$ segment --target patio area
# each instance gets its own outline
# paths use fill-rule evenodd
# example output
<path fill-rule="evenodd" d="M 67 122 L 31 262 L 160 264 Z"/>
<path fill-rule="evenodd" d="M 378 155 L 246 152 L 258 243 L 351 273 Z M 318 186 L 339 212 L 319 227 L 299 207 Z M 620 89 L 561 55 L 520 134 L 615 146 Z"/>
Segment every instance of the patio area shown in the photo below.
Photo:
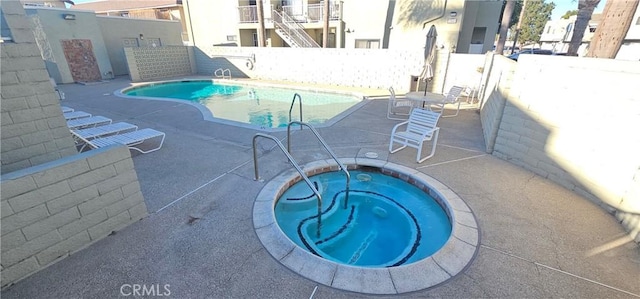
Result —
<path fill-rule="evenodd" d="M 255 130 L 206 121 L 194 106 L 174 102 L 126 99 L 114 96 L 112 92 L 132 84 L 128 79 L 118 78 L 111 81 L 88 85 L 71 84 L 59 86 L 66 96 L 62 104 L 76 109 L 166 132 L 165 144 L 161 150 L 146 155 L 135 155 L 133 159 L 149 214 L 146 218 L 3 290 L 2 298 L 100 298 L 121 296 L 121 286 L 135 284 L 158 287 L 161 292 L 168 288 L 172 297 L 183 298 L 221 297 L 306 298 L 346 298 L 370 296 L 337 290 L 299 276 L 271 257 L 257 238 L 252 221 L 253 201 L 267 181 L 291 167 L 284 155 L 267 140 L 259 141 L 260 175 L 266 182 L 254 181 L 251 143 Z M 457 117 L 440 119 L 440 138 L 435 156 L 421 164 L 415 163 L 415 150 L 408 149 L 389 155 L 387 150 L 391 129 L 397 122 L 385 118 L 387 106 L 386 90 L 362 90 L 368 94 L 377 97 L 332 126 L 317 129 L 339 158 L 355 158 L 365 152 L 377 152 L 381 159 L 416 169 L 438 180 L 456 192 L 472 208 L 480 229 L 480 245 L 475 259 L 463 273 L 438 286 L 400 296 L 449 298 L 542 297 L 618 298 L 640 297 L 640 248 L 631 240 L 626 241 L 626 233 L 613 216 L 583 197 L 529 171 L 486 153 L 479 115 L 475 109 L 462 110 Z M 309 131 L 294 131 L 292 155 L 301 164 L 329 157 Z M 287 132 L 270 133 L 283 140 Z"/>

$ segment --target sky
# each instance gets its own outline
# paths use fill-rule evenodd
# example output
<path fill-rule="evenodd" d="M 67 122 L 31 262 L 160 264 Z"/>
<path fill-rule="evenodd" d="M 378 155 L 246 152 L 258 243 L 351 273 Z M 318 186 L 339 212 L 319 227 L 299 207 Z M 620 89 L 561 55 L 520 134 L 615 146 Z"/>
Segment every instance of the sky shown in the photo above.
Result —
<path fill-rule="evenodd" d="M 566 11 L 573 10 L 577 10 L 578 6 L 578 0 L 554 0 L 552 1 L 547 1 L 557 4 L 552 13 L 551 20 L 556 20 L 560 18 Z M 594 13 L 600 13 L 603 11 L 606 1 L 607 0 L 601 0 L 597 7 L 594 11 Z M 613 0 L 608 0 L 611 1 Z"/>

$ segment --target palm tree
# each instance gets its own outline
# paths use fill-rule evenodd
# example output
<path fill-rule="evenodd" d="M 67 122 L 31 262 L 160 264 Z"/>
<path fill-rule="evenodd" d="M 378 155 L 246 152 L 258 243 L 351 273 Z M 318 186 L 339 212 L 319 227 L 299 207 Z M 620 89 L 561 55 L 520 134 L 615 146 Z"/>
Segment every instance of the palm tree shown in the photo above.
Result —
<path fill-rule="evenodd" d="M 573 33 L 568 50 L 567 55 L 572 56 L 577 56 L 577 52 L 581 44 L 584 34 L 592 15 L 594 10 L 597 6 L 601 0 L 578 0 L 578 12 L 573 31 Z"/>
<path fill-rule="evenodd" d="M 639 4 L 640 0 L 631 0 L 629 1 L 607 1 L 604 10 L 604 17 L 598 26 L 590 44 L 588 52 L 586 56 L 590 57 L 607 58 L 615 58 L 622 45 L 623 40 L 633 21 L 634 14 Z"/>
<path fill-rule="evenodd" d="M 323 48 L 328 48 L 329 32 L 329 8 L 330 8 L 329 4 L 329 0 L 324 0 L 323 15 Z"/>
<path fill-rule="evenodd" d="M 265 47 L 266 45 L 265 27 L 264 20 L 264 13 L 262 0 L 257 0 L 256 3 L 257 14 L 258 20 L 258 30 L 257 34 L 258 40 L 258 46 L 261 47 Z"/>
<path fill-rule="evenodd" d="M 516 0 L 506 0 L 505 6 L 503 12 L 500 29 L 498 41 L 496 45 L 495 54 L 502 55 L 507 36 L 508 31 L 511 19 L 511 15 L 512 15 L 516 4 Z"/>

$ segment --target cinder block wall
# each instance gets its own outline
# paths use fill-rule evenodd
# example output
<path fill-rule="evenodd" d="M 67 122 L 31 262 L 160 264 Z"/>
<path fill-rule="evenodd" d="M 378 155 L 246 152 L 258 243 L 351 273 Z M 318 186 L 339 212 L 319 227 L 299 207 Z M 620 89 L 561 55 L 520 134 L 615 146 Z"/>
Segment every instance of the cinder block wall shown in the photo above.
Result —
<path fill-rule="evenodd" d="M 2 270 L 1 279 L 3 287 L 43 268 L 69 255 L 146 216 L 147 211 L 129 150 L 123 146 L 115 146 L 86 152 L 1 176 L 1 231 L 2 245 L 1 262 Z"/>
<path fill-rule="evenodd" d="M 483 129 L 486 136 L 495 131 L 495 140 L 487 138 L 487 149 L 494 155 L 526 168 L 588 198 L 616 215 L 636 240 L 640 242 L 640 198 L 639 194 L 640 152 L 640 96 L 631 90 L 640 80 L 640 62 L 600 59 L 528 55 L 519 58 L 517 63 L 498 57 L 494 60 L 489 82 L 484 93 L 485 102 L 482 108 Z M 500 80 L 491 79 L 499 76 Z M 503 109 L 495 108 L 504 105 Z"/>
<path fill-rule="evenodd" d="M 179 76 L 191 75 L 196 73 L 195 63 L 191 47 L 181 46 L 164 46 L 162 47 L 152 47 L 124 48 L 124 51 L 131 80 L 135 82 L 142 81 L 146 81 Z"/>
<path fill-rule="evenodd" d="M 62 114 L 58 96 L 50 82 L 45 66 L 31 30 L 30 24 L 26 18 L 22 7 L 18 1 L 2 1 L 2 13 L 10 29 L 13 41 L 0 43 L 2 65 L 1 70 L 1 98 L 0 107 L 1 131 L 1 174 L 51 161 L 77 153 L 75 145 Z"/>
<path fill-rule="evenodd" d="M 237 69 L 231 69 L 232 73 L 239 72 L 255 79 L 277 80 L 304 83 L 386 89 L 392 85 L 398 92 L 408 92 L 410 88 L 411 76 L 420 74 L 424 63 L 423 53 L 418 51 L 383 49 L 285 48 L 222 47 L 212 47 L 206 48 L 199 48 L 193 49 L 199 74 L 212 76 L 217 68 L 228 68 L 231 63 Z M 246 58 L 255 55 L 255 63 L 252 63 L 253 68 L 248 67 Z"/>

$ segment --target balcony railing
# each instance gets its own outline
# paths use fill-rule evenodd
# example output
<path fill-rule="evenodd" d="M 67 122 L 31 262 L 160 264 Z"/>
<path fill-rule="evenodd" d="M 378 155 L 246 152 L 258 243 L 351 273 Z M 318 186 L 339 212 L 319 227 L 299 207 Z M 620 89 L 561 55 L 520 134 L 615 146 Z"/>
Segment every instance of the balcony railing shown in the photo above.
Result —
<path fill-rule="evenodd" d="M 323 15 L 324 8 L 324 4 L 309 4 L 308 7 L 308 13 L 307 22 L 322 22 L 324 14 Z M 339 4 L 334 2 L 329 2 L 329 20 L 331 21 L 340 20 L 341 18 L 340 13 L 340 9 Z"/>
<path fill-rule="evenodd" d="M 293 18 L 297 22 L 322 22 L 323 18 L 324 4 L 309 4 L 306 8 L 300 5 L 292 6 L 282 6 L 282 11 Z M 239 16 L 239 23 L 258 23 L 257 12 L 257 6 L 254 5 L 250 6 L 238 6 Z M 329 10 L 329 17 L 331 21 L 340 20 L 341 18 L 341 6 L 339 1 L 330 1 Z M 270 12 L 274 10 L 272 4 L 270 10 L 265 10 L 265 22 L 271 22 L 271 17 Z"/>
<path fill-rule="evenodd" d="M 239 23 L 257 23 L 258 21 L 257 10 L 257 6 L 253 5 L 249 6 L 238 6 L 239 14 Z M 273 5 L 270 5 L 270 9 L 265 9 L 264 14 L 265 22 L 271 22 L 271 15 L 270 13 L 273 9 Z"/>

